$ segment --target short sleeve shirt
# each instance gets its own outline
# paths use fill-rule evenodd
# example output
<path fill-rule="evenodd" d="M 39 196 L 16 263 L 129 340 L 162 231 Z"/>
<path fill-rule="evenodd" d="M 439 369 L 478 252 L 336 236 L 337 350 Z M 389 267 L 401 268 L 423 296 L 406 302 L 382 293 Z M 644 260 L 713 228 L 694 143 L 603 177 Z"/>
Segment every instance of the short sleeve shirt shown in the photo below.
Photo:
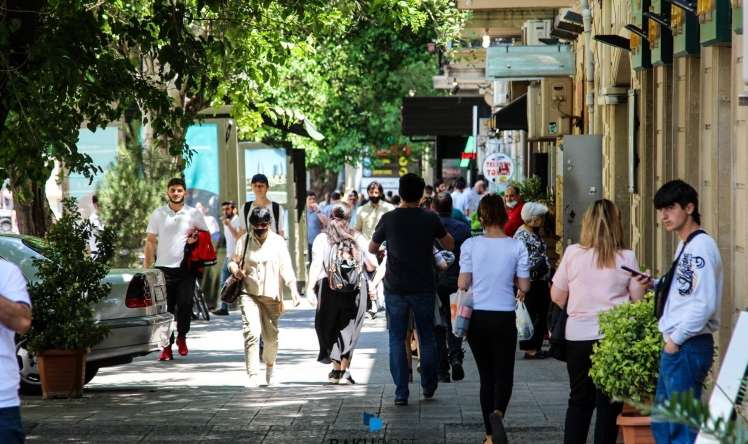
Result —
<path fill-rule="evenodd" d="M 616 255 L 615 268 L 598 268 L 596 254 L 593 249 L 574 244 L 567 247 L 560 264 L 553 278 L 553 285 L 559 289 L 569 293 L 567 305 L 568 318 L 566 328 L 566 338 L 573 341 L 594 340 L 602 338 L 599 331 L 599 314 L 630 300 L 630 290 L 638 285 L 630 273 L 622 269 L 624 265 L 635 270 L 639 269 L 635 253 L 630 250 L 622 250 Z"/>
<path fill-rule="evenodd" d="M 184 257 L 184 249 L 189 231 L 195 228 L 205 231 L 209 230 L 203 215 L 198 209 L 184 205 L 179 211 L 175 212 L 167 205 L 155 210 L 150 217 L 146 231 L 150 234 L 154 234 L 158 237 L 155 267 L 179 268 Z"/>
<path fill-rule="evenodd" d="M 18 391 L 20 379 L 15 347 L 15 332 L 0 323 L 0 408 L 16 407 L 20 405 Z M 14 302 L 30 305 L 30 300 L 27 290 L 27 283 L 20 270 L 17 266 L 7 261 L 0 259 L 0 296 Z"/>
<path fill-rule="evenodd" d="M 420 208 L 397 208 L 382 216 L 380 221 L 375 230 L 372 240 L 380 245 L 386 241 L 387 264 L 384 282 L 384 289 L 390 293 L 399 294 L 422 294 L 435 292 L 435 271 L 433 253 L 434 240 L 442 238 L 448 234 L 437 214 Z"/>
<path fill-rule="evenodd" d="M 475 310 L 500 311 L 514 311 L 516 305 L 514 291 L 514 277 L 529 278 L 527 249 L 521 241 L 508 237 L 497 238 L 482 236 L 478 236 L 469 239 L 464 242 L 461 249 L 460 264 L 460 273 L 472 273 L 472 291 Z"/>
<path fill-rule="evenodd" d="M 226 257 L 230 258 L 233 256 L 237 241 L 228 226 L 224 225 L 223 227 L 223 231 L 226 242 Z M 235 229 L 233 230 L 238 230 L 242 228 L 240 219 L 241 219 L 238 215 L 234 215 L 228 223 Z"/>
<path fill-rule="evenodd" d="M 275 217 L 272 206 L 272 201 L 265 205 L 264 207 L 270 211 L 270 215 L 271 219 L 270 224 L 270 230 L 279 235 L 279 231 L 284 231 L 285 211 L 282 205 L 278 204 L 279 209 L 278 213 L 279 221 L 276 222 Z M 244 217 L 243 213 L 242 213 L 241 222 L 241 227 L 246 230 L 248 230 L 248 221 Z M 257 206 L 256 202 L 252 202 L 250 209 L 250 211 Z M 242 207 L 242 211 L 243 212 L 244 207 Z"/>

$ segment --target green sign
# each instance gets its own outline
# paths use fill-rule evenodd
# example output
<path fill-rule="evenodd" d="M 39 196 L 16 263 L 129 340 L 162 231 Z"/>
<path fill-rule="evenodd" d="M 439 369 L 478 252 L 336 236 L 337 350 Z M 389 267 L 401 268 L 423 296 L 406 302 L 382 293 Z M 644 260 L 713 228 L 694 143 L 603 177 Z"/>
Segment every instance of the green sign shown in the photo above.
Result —
<path fill-rule="evenodd" d="M 673 34 L 673 50 L 674 56 L 694 55 L 698 55 L 700 51 L 699 38 L 699 19 L 693 14 L 689 13 L 674 5 L 671 5 L 671 27 Z"/>
<path fill-rule="evenodd" d="M 634 70 L 639 70 L 646 69 L 651 67 L 651 57 L 648 37 L 641 36 L 631 31 L 631 65 Z M 646 35 L 648 28 L 646 25 L 646 18 L 642 15 L 643 11 L 649 10 L 650 4 L 650 0 L 632 0 L 632 25 L 638 28 Z"/>
<path fill-rule="evenodd" d="M 702 46 L 710 46 L 712 45 L 731 42 L 732 26 L 730 0 L 713 0 L 709 2 L 699 2 L 699 9 L 697 13 L 700 23 L 700 41 Z"/>
<path fill-rule="evenodd" d="M 523 46 L 501 45 L 487 48 L 486 57 L 486 79 L 525 78 L 537 78 L 553 76 L 574 76 L 574 53 L 569 45 L 558 45 L 535 45 Z"/>
<path fill-rule="evenodd" d="M 648 19 L 648 31 L 651 49 L 651 60 L 653 65 L 666 65 L 672 63 L 673 49 L 673 37 L 671 31 L 650 17 Z M 663 20 L 669 23 L 671 20 L 671 12 L 670 3 L 663 0 L 652 0 L 650 11 L 651 14 L 655 14 Z"/>

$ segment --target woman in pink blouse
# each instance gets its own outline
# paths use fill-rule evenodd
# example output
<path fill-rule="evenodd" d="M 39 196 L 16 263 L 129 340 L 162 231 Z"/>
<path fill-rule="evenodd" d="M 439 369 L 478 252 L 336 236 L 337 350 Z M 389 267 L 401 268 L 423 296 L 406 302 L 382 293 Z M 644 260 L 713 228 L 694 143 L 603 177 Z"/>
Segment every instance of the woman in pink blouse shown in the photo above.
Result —
<path fill-rule="evenodd" d="M 592 347 L 602 336 L 599 330 L 598 314 L 621 304 L 642 299 L 644 291 L 636 282 L 630 273 L 622 270 L 622 265 L 638 271 L 638 263 L 633 251 L 624 249 L 620 212 L 613 202 L 603 199 L 595 202 L 585 213 L 582 224 L 580 243 L 568 246 L 553 279 L 551 298 L 558 305 L 567 308 L 568 316 L 566 331 L 567 368 L 570 380 L 570 396 L 565 421 L 564 444 L 586 443 L 592 415 L 596 408 L 597 414 L 594 436 L 595 444 L 606 444 L 615 442 L 618 434 L 616 419 L 622 408 L 622 403 L 613 402 L 596 387 L 590 377 Z"/>

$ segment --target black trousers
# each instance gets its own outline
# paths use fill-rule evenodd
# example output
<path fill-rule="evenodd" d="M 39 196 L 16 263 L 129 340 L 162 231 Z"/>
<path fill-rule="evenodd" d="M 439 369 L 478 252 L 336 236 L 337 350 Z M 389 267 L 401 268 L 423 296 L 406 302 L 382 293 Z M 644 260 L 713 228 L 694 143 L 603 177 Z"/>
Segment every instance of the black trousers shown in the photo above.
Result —
<path fill-rule="evenodd" d="M 192 309 L 196 278 L 194 274 L 181 268 L 174 268 L 158 267 L 164 274 L 166 283 L 167 303 L 167 310 L 174 315 L 177 323 L 177 332 L 179 336 L 186 336 L 190 329 L 192 317 Z M 174 336 L 173 333 L 170 339 L 170 344 L 174 344 Z"/>
<path fill-rule="evenodd" d="M 598 341 L 567 341 L 567 368 L 570 380 L 570 396 L 565 421 L 564 444 L 582 444 L 586 443 L 593 411 L 597 410 L 594 438 L 594 444 L 606 444 L 615 443 L 618 435 L 618 428 L 616 420 L 622 409 L 622 403 L 613 402 L 595 386 L 589 374 L 593 345 Z"/>
<path fill-rule="evenodd" d="M 517 336 L 515 311 L 509 312 L 474 310 L 471 317 L 467 337 L 468 341 L 478 368 L 480 380 L 480 400 L 486 434 L 491 434 L 491 428 L 489 416 L 493 411 L 497 410 L 505 414 L 512 393 Z"/>
<path fill-rule="evenodd" d="M 519 342 L 519 346 L 520 350 L 535 350 L 540 351 L 542 347 L 544 338 L 548 330 L 547 321 L 548 310 L 551 302 L 550 295 L 550 289 L 547 281 L 532 281 L 530 290 L 525 299 L 525 303 L 533 323 L 534 333 L 532 337 L 528 340 Z"/>
<path fill-rule="evenodd" d="M 435 335 L 439 357 L 439 375 L 448 375 L 451 363 L 458 363 L 462 364 L 464 357 L 464 351 L 462 347 L 462 338 L 458 338 L 452 333 L 450 307 L 450 295 L 457 291 L 457 286 L 451 287 L 439 285 L 437 288 L 437 293 L 441 303 L 441 316 L 446 320 L 447 327 L 435 327 Z"/>

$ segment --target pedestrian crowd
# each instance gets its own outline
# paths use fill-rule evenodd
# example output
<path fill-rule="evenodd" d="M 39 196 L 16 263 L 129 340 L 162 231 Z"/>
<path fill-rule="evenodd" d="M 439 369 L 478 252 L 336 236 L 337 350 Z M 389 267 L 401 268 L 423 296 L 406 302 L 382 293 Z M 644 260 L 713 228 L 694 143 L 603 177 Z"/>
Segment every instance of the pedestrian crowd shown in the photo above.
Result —
<path fill-rule="evenodd" d="M 524 202 L 518 187 L 509 185 L 501 195 L 488 192 L 488 182 L 480 175 L 469 185 L 461 176 L 450 183 L 440 180 L 430 186 L 420 177 L 411 173 L 401 176 L 397 195 L 388 193 L 375 181 L 368 184 L 364 193 L 333 191 L 323 199 L 310 190 L 306 197 L 307 250 L 309 269 L 304 299 L 316 309 L 314 324 L 319 344 L 318 362 L 331 366 L 326 380 L 334 384 L 355 384 L 350 367 L 365 319 L 385 312 L 389 337 L 389 368 L 395 387 L 395 405 L 408 405 L 413 377 L 412 356 L 417 354 L 423 397 L 434 398 L 439 385 L 465 378 L 463 340 L 467 341 L 476 362 L 481 389 L 476 393 L 483 417 L 486 443 L 507 443 L 503 422 L 512 394 L 517 343 L 528 361 L 548 357 L 542 346 L 550 330 L 548 312 L 563 310 L 567 317 L 563 332 L 570 391 L 564 431 L 564 443 L 585 443 L 595 411 L 594 443 L 614 443 L 619 432 L 615 421 L 623 406 L 598 389 L 589 375 L 592 350 L 601 337 L 598 315 L 620 304 L 634 303 L 654 289 L 663 347 L 655 403 L 667 401 L 673 393 L 691 390 L 698 396 L 711 363 L 723 280 L 719 250 L 713 238 L 700 228 L 697 191 L 682 181 L 667 182 L 655 195 L 654 201 L 664 228 L 680 238 L 672 269 L 659 280 L 640 270 L 636 254 L 625 245 L 620 211 L 609 199 L 597 200 L 584 214 L 579 243 L 567 246 L 558 265 L 550 260 L 543 228 L 550 209 L 542 202 Z M 259 173 L 250 180 L 255 199 L 239 208 L 233 201 L 222 202 L 221 218 L 227 251 L 222 262 L 221 281 L 239 280 L 241 293 L 237 301 L 241 314 L 248 388 L 271 383 L 278 353 L 278 321 L 284 310 L 283 287 L 287 288 L 296 307 L 302 302 L 285 238 L 283 206 L 267 198 L 268 178 Z M 159 360 L 173 360 L 172 344 L 181 356 L 187 356 L 196 273 L 185 262 L 220 224 L 207 222 L 203 210 L 185 205 L 186 183 L 178 177 L 167 182 L 167 204 L 153 212 L 147 225 L 144 268 L 158 267 L 165 275 L 168 309 L 176 319 L 176 333 L 160 353 Z M 14 335 L 29 329 L 31 303 L 18 268 L 0 260 L 0 414 L 0 442 L 22 442 Z M 658 443 L 692 443 L 696 432 L 686 426 L 655 420 L 651 427 Z M 532 335 L 518 334 L 519 310 L 528 310 Z M 214 314 L 227 315 L 232 305 L 223 301 Z M 470 302 L 467 315 L 455 304 L 457 300 Z M 452 324 L 465 315 L 470 321 L 457 328 Z M 266 373 L 260 378 L 262 360 Z"/>

